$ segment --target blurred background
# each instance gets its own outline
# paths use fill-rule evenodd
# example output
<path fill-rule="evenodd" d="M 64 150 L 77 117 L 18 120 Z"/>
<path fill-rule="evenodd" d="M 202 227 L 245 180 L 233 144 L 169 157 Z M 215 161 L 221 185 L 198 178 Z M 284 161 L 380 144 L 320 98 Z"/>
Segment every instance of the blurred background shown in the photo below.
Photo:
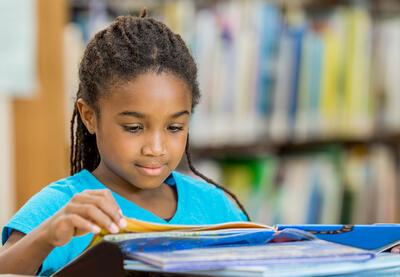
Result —
<path fill-rule="evenodd" d="M 202 99 L 191 121 L 191 146 L 196 166 L 201 172 L 231 189 L 244 204 L 253 220 L 263 223 L 355 223 L 359 224 L 399 222 L 400 169 L 400 0 L 361 0 L 357 1 L 323 0 L 276 0 L 272 1 L 208 0 L 134 0 L 0 0 L 0 226 L 4 224 L 31 196 L 49 183 L 69 175 L 70 121 L 75 94 L 78 86 L 78 65 L 86 44 L 95 33 L 109 24 L 116 16 L 126 14 L 138 15 L 143 6 L 147 8 L 150 15 L 164 22 L 174 31 L 182 35 L 197 61 Z M 178 170 L 190 174 L 184 159 Z"/>

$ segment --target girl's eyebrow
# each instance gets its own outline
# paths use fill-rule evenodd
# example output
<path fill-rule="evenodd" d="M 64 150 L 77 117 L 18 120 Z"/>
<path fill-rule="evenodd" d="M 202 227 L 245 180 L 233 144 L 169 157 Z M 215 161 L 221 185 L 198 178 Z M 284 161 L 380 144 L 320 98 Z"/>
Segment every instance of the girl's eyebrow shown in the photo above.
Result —
<path fill-rule="evenodd" d="M 145 114 L 134 111 L 125 111 L 121 112 L 117 115 L 124 116 L 130 116 L 140 118 L 145 118 L 146 116 Z M 190 115 L 190 113 L 186 110 L 184 110 L 171 115 L 171 118 L 177 118 L 185 114 Z"/>
<path fill-rule="evenodd" d="M 143 118 L 146 116 L 143 114 L 138 112 L 132 111 L 124 111 L 122 112 L 121 112 L 117 115 L 124 116 L 130 116 L 139 118 Z"/>
<path fill-rule="evenodd" d="M 172 115 L 171 118 L 176 118 L 186 114 L 189 115 L 191 114 L 186 110 L 179 112 Z"/>

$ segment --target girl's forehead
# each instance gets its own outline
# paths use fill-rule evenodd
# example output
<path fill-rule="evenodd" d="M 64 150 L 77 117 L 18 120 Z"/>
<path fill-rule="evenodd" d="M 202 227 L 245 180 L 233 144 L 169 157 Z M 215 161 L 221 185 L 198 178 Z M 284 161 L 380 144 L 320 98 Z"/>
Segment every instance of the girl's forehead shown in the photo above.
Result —
<path fill-rule="evenodd" d="M 171 108 L 172 110 L 179 109 L 191 109 L 192 95 L 186 83 L 178 77 L 172 74 L 166 73 L 150 73 L 143 74 L 134 79 L 118 85 L 110 89 L 107 94 L 107 97 L 100 99 L 100 104 L 103 106 L 107 106 L 107 109 L 138 109 L 143 110 L 155 108 L 164 110 Z"/>

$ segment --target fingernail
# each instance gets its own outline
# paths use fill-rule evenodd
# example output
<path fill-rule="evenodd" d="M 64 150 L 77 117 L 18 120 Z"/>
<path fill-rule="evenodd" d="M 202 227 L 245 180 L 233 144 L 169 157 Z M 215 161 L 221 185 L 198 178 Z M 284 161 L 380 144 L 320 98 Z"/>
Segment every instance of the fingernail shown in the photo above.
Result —
<path fill-rule="evenodd" d="M 119 229 L 114 223 L 111 223 L 109 226 L 109 231 L 112 233 L 118 233 Z"/>
<path fill-rule="evenodd" d="M 127 224 L 126 220 L 124 220 L 126 219 L 122 217 L 119 221 L 119 223 L 118 224 L 121 229 L 122 229 L 126 228 Z"/>
<path fill-rule="evenodd" d="M 400 249 L 398 248 L 394 248 L 394 250 L 393 248 L 391 252 L 394 253 L 400 253 Z"/>
<path fill-rule="evenodd" d="M 100 227 L 99 227 L 95 225 L 93 225 L 92 228 L 92 233 L 97 234 L 98 232 L 99 234 L 101 230 Z"/>

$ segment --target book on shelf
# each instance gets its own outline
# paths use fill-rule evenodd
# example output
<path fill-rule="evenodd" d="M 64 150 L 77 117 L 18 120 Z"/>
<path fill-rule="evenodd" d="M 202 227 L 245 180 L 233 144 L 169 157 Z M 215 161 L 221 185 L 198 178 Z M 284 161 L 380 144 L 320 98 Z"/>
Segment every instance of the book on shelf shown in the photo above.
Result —
<path fill-rule="evenodd" d="M 276 186 L 274 211 L 275 214 L 274 221 L 285 224 L 310 223 L 331 224 L 341 222 L 340 218 L 342 210 L 342 186 L 340 172 L 337 161 L 341 154 L 340 150 L 333 147 L 308 155 L 297 155 L 286 158 L 281 162 L 280 179 Z M 287 206 L 287 203 L 299 203 L 296 205 Z"/>
<path fill-rule="evenodd" d="M 381 111 L 377 115 L 377 124 L 385 129 L 397 132 L 400 130 L 400 108 L 399 110 L 400 96 L 399 90 L 400 88 L 400 78 L 398 78 L 398 73 L 400 69 L 400 55 L 398 50 L 400 46 L 400 19 L 397 15 L 396 17 L 384 17 L 377 21 L 373 28 L 373 52 L 372 59 L 373 83 L 372 83 L 376 101 L 375 106 Z"/>
<path fill-rule="evenodd" d="M 308 13 L 301 9 L 296 10 L 304 19 L 299 22 L 289 23 L 279 4 L 260 1 L 224 1 L 200 8 L 191 1 L 166 1 L 161 12 L 155 13 L 187 42 L 198 65 L 199 85 L 202 92 L 202 103 L 197 108 L 192 121 L 193 145 L 202 146 L 211 144 L 220 145 L 227 143 L 249 143 L 261 137 L 270 137 L 275 140 L 294 139 L 304 140 L 310 137 L 326 138 L 371 136 L 374 122 L 381 129 L 394 133 L 400 131 L 400 112 L 399 73 L 400 55 L 398 49 L 400 45 L 400 21 L 398 16 L 376 18 L 364 7 L 358 5 L 338 6 L 325 10 Z M 95 16 L 98 24 L 88 23 L 85 15 L 73 16 L 77 32 L 83 32 L 78 39 L 74 33 L 66 32 L 67 40 L 75 39 L 82 40 L 73 47 L 67 47 L 67 56 L 80 56 L 92 28 L 108 24 L 109 17 L 102 15 L 107 12 L 104 4 L 100 16 Z M 75 64 L 69 62 L 66 72 L 74 71 Z M 205 124 L 211 128 L 196 128 Z M 67 83 L 77 83 L 73 80 Z"/>
<path fill-rule="evenodd" d="M 398 199 L 396 156 L 391 147 L 384 144 L 374 144 L 369 146 L 361 145 L 347 146 L 335 145 L 325 146 L 309 151 L 300 151 L 280 156 L 275 155 L 253 158 L 225 158 L 213 163 L 213 167 L 204 168 L 200 167 L 200 172 L 212 172 L 211 177 L 237 195 L 248 212 L 252 220 L 266 224 L 280 223 L 285 224 L 372 224 L 376 222 L 398 222 Z M 293 202 L 299 203 L 295 205 L 286 205 Z"/>
<path fill-rule="evenodd" d="M 398 172 L 396 165 L 396 154 L 390 145 L 375 143 L 371 145 L 328 145 L 310 149 L 290 151 L 281 155 L 274 154 L 251 158 L 247 157 L 236 158 L 230 157 L 213 160 L 205 159 L 197 162 L 200 172 L 209 172 L 210 177 L 237 195 L 253 221 L 268 224 L 280 223 L 285 224 L 372 224 L 376 222 L 398 222 L 399 217 L 397 180 Z M 295 201 L 297 205 L 286 205 Z"/>

